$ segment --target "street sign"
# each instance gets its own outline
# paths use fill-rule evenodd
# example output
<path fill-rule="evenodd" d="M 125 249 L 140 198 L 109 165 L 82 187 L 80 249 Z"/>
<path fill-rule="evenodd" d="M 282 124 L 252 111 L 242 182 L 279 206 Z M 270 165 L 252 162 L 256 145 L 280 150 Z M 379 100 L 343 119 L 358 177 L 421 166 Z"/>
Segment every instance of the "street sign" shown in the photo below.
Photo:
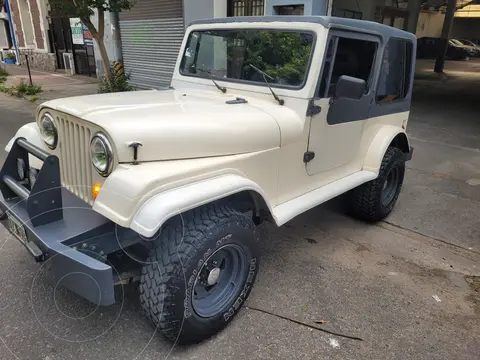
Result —
<path fill-rule="evenodd" d="M 87 25 L 82 24 L 83 34 L 83 36 L 84 44 L 88 46 L 93 46 L 93 37 L 91 33 L 86 26 Z"/>
<path fill-rule="evenodd" d="M 72 34 L 72 38 L 73 44 L 78 45 L 84 45 L 83 25 L 80 20 L 79 18 L 70 18 L 70 25 Z"/>

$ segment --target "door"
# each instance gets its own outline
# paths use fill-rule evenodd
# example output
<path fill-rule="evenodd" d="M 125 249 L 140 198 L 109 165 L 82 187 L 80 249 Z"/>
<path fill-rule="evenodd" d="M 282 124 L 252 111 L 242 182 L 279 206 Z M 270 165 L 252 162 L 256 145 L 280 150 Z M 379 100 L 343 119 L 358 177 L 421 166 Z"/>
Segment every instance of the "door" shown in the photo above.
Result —
<path fill-rule="evenodd" d="M 50 20 L 50 24 L 51 38 L 53 42 L 53 46 L 56 56 L 58 69 L 65 69 L 65 66 L 63 58 L 63 53 L 72 51 L 72 43 L 70 26 L 69 19 L 65 17 L 51 17 Z"/>
<path fill-rule="evenodd" d="M 379 61 L 376 56 L 380 45 L 379 39 L 371 35 L 349 32 L 332 31 L 329 37 L 326 54 L 323 63 L 323 67 L 313 104 L 320 107 L 320 112 L 312 116 L 309 139 L 308 151 L 315 153 L 315 158 L 306 164 L 308 174 L 313 175 L 349 165 L 356 159 L 362 136 L 364 122 L 368 117 L 369 110 L 374 99 L 372 88 L 374 75 L 375 61 Z M 343 75 L 365 80 L 366 85 L 364 95 L 359 99 L 335 98 L 335 89 L 337 81 Z M 360 170 L 361 166 L 360 161 L 357 168 L 350 166 L 351 172 Z M 349 175 L 339 172 L 344 176 Z"/>

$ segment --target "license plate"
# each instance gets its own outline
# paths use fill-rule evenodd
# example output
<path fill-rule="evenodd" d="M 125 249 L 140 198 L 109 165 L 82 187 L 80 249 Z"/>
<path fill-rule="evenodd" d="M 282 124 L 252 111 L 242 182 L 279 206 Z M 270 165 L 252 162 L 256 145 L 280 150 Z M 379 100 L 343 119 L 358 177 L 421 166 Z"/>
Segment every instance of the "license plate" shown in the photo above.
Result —
<path fill-rule="evenodd" d="M 25 226 L 18 220 L 12 216 L 8 214 L 8 228 L 11 233 L 16 236 L 18 240 L 25 244 L 28 242 Z"/>

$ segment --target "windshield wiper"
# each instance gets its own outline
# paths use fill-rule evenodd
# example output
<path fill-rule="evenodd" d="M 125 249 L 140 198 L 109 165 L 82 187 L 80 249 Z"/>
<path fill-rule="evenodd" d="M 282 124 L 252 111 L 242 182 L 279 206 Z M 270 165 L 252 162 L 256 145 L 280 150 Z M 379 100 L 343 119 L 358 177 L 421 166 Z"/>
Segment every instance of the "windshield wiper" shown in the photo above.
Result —
<path fill-rule="evenodd" d="M 200 71 L 206 73 L 207 73 L 214 84 L 222 93 L 226 93 L 227 89 L 226 88 L 219 85 L 215 80 L 212 73 L 209 69 L 198 68 L 195 70 Z"/>
<path fill-rule="evenodd" d="M 277 94 L 274 92 L 269 83 L 267 80 L 267 76 L 270 80 L 274 80 L 274 78 L 266 73 L 255 66 L 251 64 L 249 64 L 249 66 L 262 75 L 264 80 L 268 87 L 271 93 L 274 98 L 279 104 L 280 105 L 284 105 L 284 100 L 279 98 Z"/>

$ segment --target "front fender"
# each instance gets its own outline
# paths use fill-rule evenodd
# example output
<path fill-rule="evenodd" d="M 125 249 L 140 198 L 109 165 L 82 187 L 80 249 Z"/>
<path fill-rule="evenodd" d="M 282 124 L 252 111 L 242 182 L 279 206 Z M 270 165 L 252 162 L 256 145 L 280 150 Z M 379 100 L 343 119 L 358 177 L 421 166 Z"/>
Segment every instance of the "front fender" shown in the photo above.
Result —
<path fill-rule="evenodd" d="M 150 199 L 137 211 L 130 225 L 131 229 L 146 237 L 152 237 L 167 220 L 186 211 L 216 200 L 221 199 L 233 194 L 248 190 L 257 192 L 265 201 L 271 212 L 272 210 L 271 205 L 267 202 L 267 198 L 260 186 L 251 180 L 236 174 L 227 174 L 199 181 L 176 188 L 165 191 L 154 196 Z"/>
<path fill-rule="evenodd" d="M 368 171 L 374 172 L 378 175 L 381 164 L 386 151 L 391 144 L 400 136 L 407 142 L 404 146 L 407 153 L 410 146 L 405 132 L 402 128 L 395 126 L 389 125 L 385 125 L 376 134 L 371 142 L 364 160 L 363 166 L 363 170 Z"/>
<path fill-rule="evenodd" d="M 8 143 L 5 148 L 5 151 L 9 152 L 16 138 L 21 137 L 25 138 L 26 140 L 47 152 L 51 152 L 45 144 L 41 136 L 36 122 L 32 122 L 25 125 L 20 128 L 12 139 Z M 29 154 L 29 163 L 31 167 L 38 169 L 42 168 L 43 162 L 37 158 Z"/>

